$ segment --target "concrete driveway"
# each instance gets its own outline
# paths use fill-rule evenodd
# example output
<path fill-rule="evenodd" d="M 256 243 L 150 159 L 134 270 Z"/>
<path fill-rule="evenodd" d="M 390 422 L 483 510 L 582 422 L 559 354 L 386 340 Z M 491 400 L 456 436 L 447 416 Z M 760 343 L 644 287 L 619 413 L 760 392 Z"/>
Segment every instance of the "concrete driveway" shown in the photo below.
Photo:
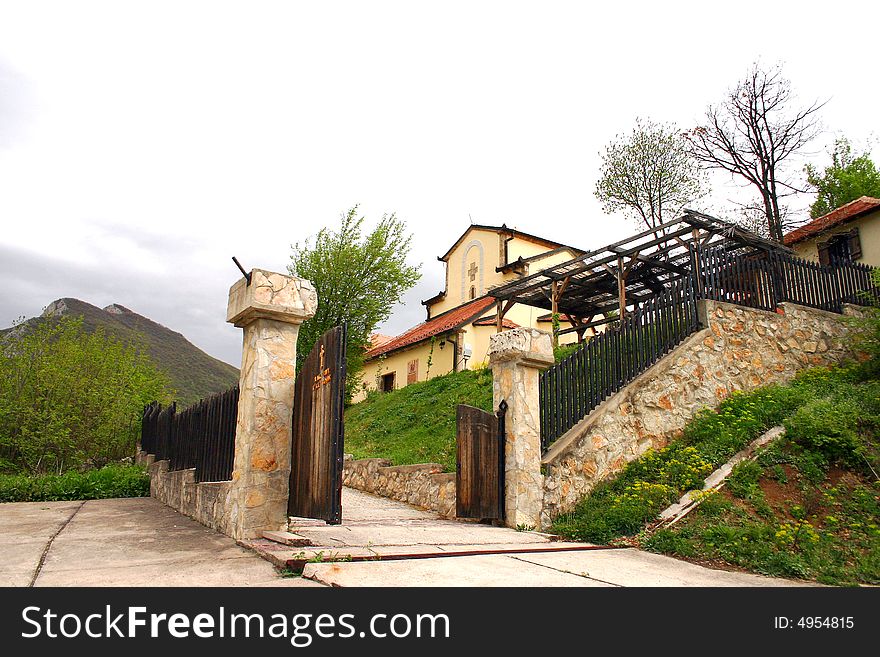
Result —
<path fill-rule="evenodd" d="M 151 498 L 131 498 L 68 502 L 22 503 L 0 503 L 0 586 L 321 586 L 316 582 L 299 578 L 282 578 L 270 564 L 251 551 L 239 546 L 231 539 L 201 525 Z"/>
<path fill-rule="evenodd" d="M 267 541 L 255 541 L 251 545 L 279 566 L 287 559 L 299 557 L 305 578 L 337 587 L 364 586 L 403 587 L 412 586 L 606 587 L 627 586 L 790 586 L 804 583 L 749 574 L 714 570 L 660 555 L 633 549 L 595 549 L 587 544 L 556 541 L 550 535 L 476 523 L 445 519 L 402 503 L 344 487 L 343 492 L 343 524 L 335 526 L 304 519 L 291 519 L 291 531 L 312 543 L 308 547 L 286 547 Z"/>
<path fill-rule="evenodd" d="M 404 504 L 346 488 L 343 497 L 344 524 L 331 527 L 319 521 L 292 519 L 292 530 L 312 545 L 295 548 L 264 540 L 250 542 L 255 552 L 149 498 L 115 499 L 80 502 L 0 503 L 0 585 L 9 586 L 405 586 L 528 586 L 593 587 L 624 586 L 792 586 L 800 583 L 748 574 L 720 571 L 633 549 L 592 549 L 586 544 L 558 542 L 544 534 L 445 519 Z M 303 569 L 302 578 L 282 578 L 272 564 L 281 566 L 295 558 Z"/>

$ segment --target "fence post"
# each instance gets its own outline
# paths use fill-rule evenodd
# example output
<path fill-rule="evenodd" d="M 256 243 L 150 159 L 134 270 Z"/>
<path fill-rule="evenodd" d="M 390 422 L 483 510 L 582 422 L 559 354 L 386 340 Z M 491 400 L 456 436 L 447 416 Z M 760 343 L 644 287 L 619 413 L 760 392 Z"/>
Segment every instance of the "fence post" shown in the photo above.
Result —
<path fill-rule="evenodd" d="M 787 301 L 788 296 L 785 287 L 785 276 L 781 256 L 774 252 L 769 252 L 769 260 L 771 271 L 771 279 L 772 305 L 777 308 L 782 302 Z"/>
<path fill-rule="evenodd" d="M 538 379 L 540 370 L 554 364 L 554 358 L 550 333 L 522 327 L 491 335 L 488 353 L 493 375 L 493 403 L 496 408 L 504 400 L 507 404 L 505 423 L 506 432 L 505 453 L 505 522 L 510 527 L 524 526 L 540 529 L 543 506 L 543 476 L 541 472 L 540 408 Z"/>
<path fill-rule="evenodd" d="M 690 277 L 696 298 L 702 298 L 703 292 L 702 278 L 703 274 L 703 266 L 701 260 L 701 250 L 698 244 L 689 246 L 690 268 Z"/>
<path fill-rule="evenodd" d="M 840 280 L 842 269 L 844 265 L 836 259 L 832 259 L 830 269 L 832 281 L 832 293 L 834 296 L 834 300 L 835 312 L 843 312 L 844 297 Z"/>
<path fill-rule="evenodd" d="M 255 268 L 248 279 L 243 278 L 230 288 L 227 321 L 244 330 L 235 443 L 234 466 L 220 529 L 236 539 L 260 537 L 262 531 L 286 528 L 291 449 L 291 427 L 294 392 L 297 337 L 300 323 L 314 315 L 317 305 L 316 292 L 308 281 Z"/>

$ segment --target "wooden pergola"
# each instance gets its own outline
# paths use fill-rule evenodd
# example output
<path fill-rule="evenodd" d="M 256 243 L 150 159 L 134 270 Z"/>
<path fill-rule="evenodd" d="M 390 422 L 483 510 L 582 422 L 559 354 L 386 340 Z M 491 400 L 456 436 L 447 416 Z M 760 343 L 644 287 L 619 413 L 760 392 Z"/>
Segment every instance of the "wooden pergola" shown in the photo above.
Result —
<path fill-rule="evenodd" d="M 565 314 L 571 326 L 554 333 L 554 344 L 557 334 L 576 332 L 580 342 L 588 328 L 599 326 L 623 317 L 631 309 L 665 291 L 671 282 L 690 274 L 695 264 L 691 256 L 696 248 L 721 247 L 735 256 L 766 255 L 774 251 L 790 253 L 790 249 L 735 225 L 696 211 L 686 210 L 679 218 L 501 286 L 487 292 L 497 300 L 496 329 L 500 333 L 504 317 L 514 304 L 520 303 L 550 310 L 553 315 Z"/>

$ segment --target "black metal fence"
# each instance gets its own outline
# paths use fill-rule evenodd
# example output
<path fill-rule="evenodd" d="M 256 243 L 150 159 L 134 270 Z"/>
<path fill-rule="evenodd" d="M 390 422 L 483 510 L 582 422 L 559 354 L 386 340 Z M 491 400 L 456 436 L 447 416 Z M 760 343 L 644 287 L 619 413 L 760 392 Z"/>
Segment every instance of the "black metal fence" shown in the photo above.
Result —
<path fill-rule="evenodd" d="M 698 250 L 692 257 L 692 267 L 695 277 L 698 298 L 722 301 L 765 310 L 775 310 L 780 303 L 788 302 L 837 313 L 843 312 L 843 304 L 876 305 L 880 299 L 880 291 L 873 279 L 874 268 L 867 265 L 845 261 L 837 261 L 827 265 L 782 253 L 769 253 L 734 254 L 721 247 Z"/>
<path fill-rule="evenodd" d="M 239 391 L 237 386 L 229 390 L 201 400 L 180 413 L 176 413 L 176 404 L 165 407 L 156 402 L 145 407 L 142 421 L 141 450 L 155 455 L 156 460 L 169 460 L 169 470 L 195 468 L 195 478 L 196 482 L 229 480 L 232 476 Z"/>
<path fill-rule="evenodd" d="M 876 305 L 880 299 L 880 289 L 875 284 L 873 274 L 874 268 L 867 265 L 845 261 L 836 261 L 826 265 L 785 255 L 776 257 L 779 276 L 779 302 L 788 301 L 802 305 L 838 313 L 843 312 L 843 304 Z"/>
<path fill-rule="evenodd" d="M 841 314 L 844 303 L 880 306 L 880 290 L 875 281 L 875 268 L 853 262 L 836 262 L 824 265 L 785 254 L 756 251 L 748 254 L 732 253 L 721 247 L 692 250 L 689 275 L 681 277 L 663 293 L 645 303 L 619 323 L 591 339 L 581 348 L 540 375 L 539 386 L 541 439 L 544 450 L 610 396 L 622 388 L 699 328 L 696 306 L 697 299 L 715 300 L 763 310 L 776 310 L 783 301 Z"/>
<path fill-rule="evenodd" d="M 746 255 L 734 254 L 720 247 L 705 249 L 700 249 L 693 252 L 691 270 L 694 274 L 696 294 L 698 298 L 727 302 L 759 309 L 774 310 L 777 304 L 774 282 L 774 270 L 773 263 L 764 253 L 756 252 Z"/>
<path fill-rule="evenodd" d="M 691 278 L 681 278 L 663 293 L 646 302 L 637 310 L 589 341 L 584 346 L 541 374 L 539 380 L 540 421 L 542 445 L 544 449 L 588 414 L 603 401 L 620 389 L 699 328 L 696 305 L 696 297 Z"/>

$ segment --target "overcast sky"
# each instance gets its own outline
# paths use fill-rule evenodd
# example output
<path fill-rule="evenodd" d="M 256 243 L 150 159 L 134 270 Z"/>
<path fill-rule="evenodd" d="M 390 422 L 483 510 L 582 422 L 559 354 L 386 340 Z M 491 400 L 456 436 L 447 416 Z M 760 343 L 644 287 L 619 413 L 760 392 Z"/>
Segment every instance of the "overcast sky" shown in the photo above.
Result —
<path fill-rule="evenodd" d="M 802 103 L 830 99 L 821 116 L 826 130 L 815 146 L 814 161 L 825 163 L 823 149 L 840 133 L 862 141 L 875 135 L 879 95 L 876 40 L 868 29 L 880 15 L 875 2 L 600 3 L 570 2 L 185 2 L 0 1 L 0 326 L 36 313 L 57 297 L 76 297 L 99 306 L 117 302 L 180 332 L 209 353 L 238 366 L 241 331 L 224 323 L 228 287 L 239 277 L 229 257 L 235 255 L 247 266 L 285 272 L 292 243 L 307 238 L 355 203 L 372 223 L 386 212 L 396 212 L 414 233 L 412 263 L 422 262 L 424 277 L 382 330 L 395 335 L 425 317 L 420 301 L 443 288 L 443 267 L 436 260 L 471 222 L 513 226 L 582 248 L 598 247 L 633 231 L 632 223 L 603 215 L 593 193 L 602 148 L 616 133 L 629 131 L 638 115 L 691 127 L 756 61 L 781 62 Z M 737 190 L 717 176 L 709 208 L 721 211 Z"/>

